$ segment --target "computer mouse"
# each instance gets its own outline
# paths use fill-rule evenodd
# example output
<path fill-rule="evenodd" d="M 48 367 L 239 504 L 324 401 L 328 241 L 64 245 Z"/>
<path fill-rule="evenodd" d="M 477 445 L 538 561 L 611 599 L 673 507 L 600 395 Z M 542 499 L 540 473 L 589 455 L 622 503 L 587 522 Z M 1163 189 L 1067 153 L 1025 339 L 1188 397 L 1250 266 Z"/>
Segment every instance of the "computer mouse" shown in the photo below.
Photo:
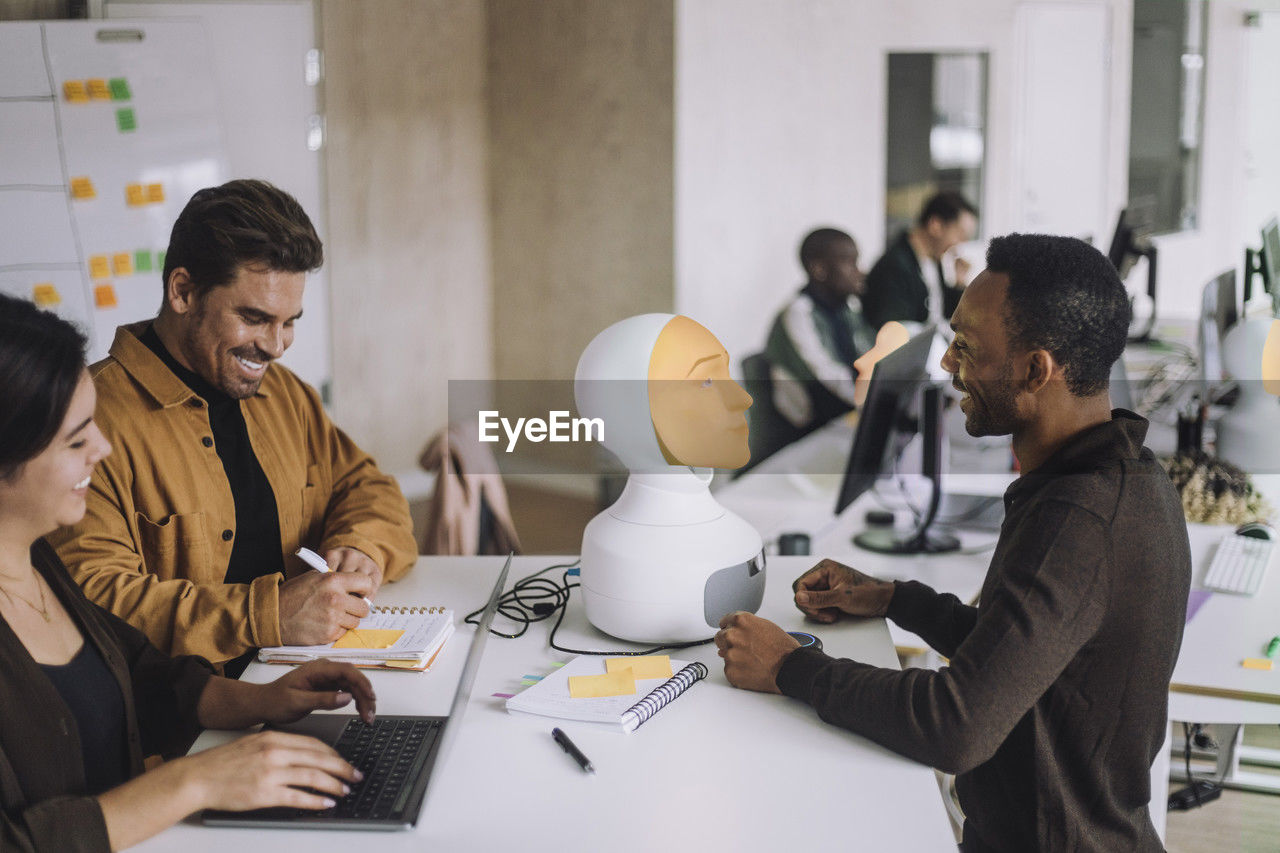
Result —
<path fill-rule="evenodd" d="M 1264 522 L 1251 522 L 1240 525 L 1236 529 L 1236 534 L 1243 536 L 1265 540 L 1277 540 L 1277 530 Z"/>
<path fill-rule="evenodd" d="M 786 632 L 799 642 L 801 648 L 811 648 L 818 650 L 822 650 L 822 643 L 819 638 L 811 634 L 804 632 L 794 632 Z"/>

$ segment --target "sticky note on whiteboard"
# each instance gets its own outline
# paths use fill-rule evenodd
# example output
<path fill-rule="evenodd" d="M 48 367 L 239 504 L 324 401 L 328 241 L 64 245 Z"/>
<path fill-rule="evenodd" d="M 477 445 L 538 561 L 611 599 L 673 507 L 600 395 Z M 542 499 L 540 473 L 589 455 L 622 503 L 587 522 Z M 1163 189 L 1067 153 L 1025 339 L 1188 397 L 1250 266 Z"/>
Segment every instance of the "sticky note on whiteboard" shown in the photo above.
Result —
<path fill-rule="evenodd" d="M 646 656 L 611 658 L 605 660 L 606 670 L 610 673 L 626 669 L 630 669 L 634 678 L 638 680 L 662 678 L 671 678 L 673 674 L 669 656 L 665 655 Z"/>
<path fill-rule="evenodd" d="M 132 107 L 121 108 L 116 110 L 116 119 L 119 132 L 130 132 L 137 129 L 137 119 L 134 111 Z"/>
<path fill-rule="evenodd" d="M 60 295 L 55 286 L 50 282 L 34 284 L 33 291 L 33 302 L 38 306 L 42 308 L 50 307 L 61 303 Z"/>
<path fill-rule="evenodd" d="M 68 80 L 63 82 L 63 91 L 64 99 L 70 103 L 85 103 L 89 101 L 89 96 L 84 82 L 80 80 Z"/>
<path fill-rule="evenodd" d="M 149 250 L 141 249 L 134 253 L 134 270 L 139 273 L 150 272 L 153 270 L 152 254 Z"/>
<path fill-rule="evenodd" d="M 104 279 L 110 277 L 110 267 L 107 255 L 94 255 L 89 257 L 89 273 L 91 279 Z"/>
<path fill-rule="evenodd" d="M 112 95 L 106 79 L 96 78 L 87 80 L 88 91 L 89 97 L 94 100 L 110 100 Z"/>
<path fill-rule="evenodd" d="M 624 695 L 632 695 L 636 694 L 635 678 L 629 668 L 601 675 L 581 676 L 571 676 L 567 679 L 571 698 L 595 698 Z"/>
<path fill-rule="evenodd" d="M 111 264 L 114 275 L 118 277 L 132 275 L 133 271 L 132 256 L 128 252 L 114 254 L 111 260 Z"/>
<path fill-rule="evenodd" d="M 145 205 L 147 202 L 145 189 L 142 184 L 135 183 L 126 185 L 125 191 L 127 205 L 132 207 Z"/>
<path fill-rule="evenodd" d="M 83 176 L 71 178 L 70 185 L 70 189 L 72 197 L 79 200 L 91 199 L 96 197 L 96 191 L 90 178 Z"/>
<path fill-rule="evenodd" d="M 118 302 L 114 288 L 110 283 L 95 286 L 94 291 L 95 306 L 101 309 L 106 309 L 118 307 Z"/>
<path fill-rule="evenodd" d="M 146 198 L 149 203 L 162 203 L 165 199 L 164 189 L 162 183 L 152 183 L 146 185 Z"/>
<path fill-rule="evenodd" d="M 125 78 L 111 78 L 108 82 L 109 91 L 113 100 L 131 100 L 131 91 Z"/>

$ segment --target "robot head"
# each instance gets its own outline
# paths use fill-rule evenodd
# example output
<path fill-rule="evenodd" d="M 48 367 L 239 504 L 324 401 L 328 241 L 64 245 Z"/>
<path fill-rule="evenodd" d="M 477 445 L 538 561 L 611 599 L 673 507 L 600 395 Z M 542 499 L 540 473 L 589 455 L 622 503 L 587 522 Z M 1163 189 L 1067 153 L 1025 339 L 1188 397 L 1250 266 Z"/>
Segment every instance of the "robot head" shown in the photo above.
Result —
<path fill-rule="evenodd" d="M 752 399 L 729 375 L 729 354 L 709 330 L 687 317 L 668 314 L 644 314 L 619 321 L 598 334 L 584 350 L 575 373 L 575 396 L 580 417 L 599 418 L 604 422 L 604 445 L 632 471 L 662 471 L 674 466 L 738 469 L 749 460 L 746 413 Z"/>

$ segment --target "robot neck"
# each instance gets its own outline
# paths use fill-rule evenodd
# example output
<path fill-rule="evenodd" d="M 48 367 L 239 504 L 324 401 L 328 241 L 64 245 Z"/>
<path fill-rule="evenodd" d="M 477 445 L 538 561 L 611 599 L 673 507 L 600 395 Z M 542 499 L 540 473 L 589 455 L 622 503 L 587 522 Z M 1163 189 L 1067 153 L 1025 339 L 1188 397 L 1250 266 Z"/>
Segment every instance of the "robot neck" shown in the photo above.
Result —
<path fill-rule="evenodd" d="M 678 526 L 707 523 L 723 516 L 725 511 L 710 494 L 709 487 L 712 477 L 711 469 L 673 468 L 668 472 L 634 472 L 630 474 L 626 487 L 617 502 L 609 509 L 609 513 L 620 520 L 632 523 L 665 526 Z"/>

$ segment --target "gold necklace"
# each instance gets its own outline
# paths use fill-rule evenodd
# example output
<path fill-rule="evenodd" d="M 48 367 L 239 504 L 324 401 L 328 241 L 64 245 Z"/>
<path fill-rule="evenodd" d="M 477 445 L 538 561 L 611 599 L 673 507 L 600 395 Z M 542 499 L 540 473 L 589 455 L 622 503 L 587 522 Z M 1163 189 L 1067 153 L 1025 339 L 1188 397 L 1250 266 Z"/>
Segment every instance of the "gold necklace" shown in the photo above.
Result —
<path fill-rule="evenodd" d="M 0 589 L 11 602 L 16 598 L 26 604 L 33 610 L 43 617 L 46 623 L 51 623 L 51 618 L 43 590 L 43 585 L 37 577 L 36 582 L 40 598 L 41 606 L 39 607 L 23 596 L 11 592 L 1 584 Z"/>

